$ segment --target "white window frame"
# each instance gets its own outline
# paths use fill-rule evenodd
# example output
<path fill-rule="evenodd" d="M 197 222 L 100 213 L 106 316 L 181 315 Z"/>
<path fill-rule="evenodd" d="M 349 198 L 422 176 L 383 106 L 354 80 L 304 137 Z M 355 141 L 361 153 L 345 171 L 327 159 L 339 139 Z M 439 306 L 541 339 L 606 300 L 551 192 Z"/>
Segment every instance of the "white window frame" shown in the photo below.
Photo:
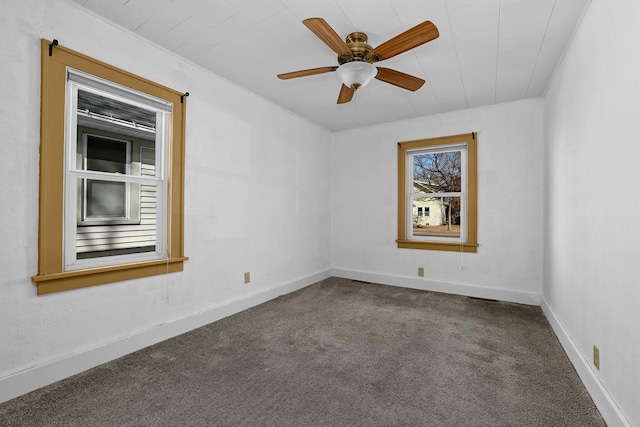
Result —
<path fill-rule="evenodd" d="M 167 200 L 168 184 L 165 159 L 168 155 L 169 124 L 172 112 L 171 103 L 67 67 L 67 87 L 65 121 L 65 148 L 66 158 L 64 200 L 64 271 L 69 271 L 162 259 L 167 258 L 167 227 L 168 205 Z M 77 234 L 78 230 L 77 189 L 78 179 L 89 179 L 155 185 L 157 201 L 156 214 L 156 229 L 155 250 L 149 252 L 81 259 L 77 258 Z M 77 167 L 78 90 L 82 90 L 156 112 L 155 165 L 155 176 L 136 176 L 84 170 Z"/>
<path fill-rule="evenodd" d="M 407 192 L 405 199 L 407 204 L 406 211 L 406 236 L 411 240 L 433 242 L 445 242 L 466 243 L 467 201 L 466 202 L 468 169 L 467 156 L 467 143 L 448 145 L 414 149 L 406 151 L 406 177 L 407 181 L 405 185 Z M 457 192 L 427 193 L 419 193 L 414 191 L 415 186 L 413 184 L 415 179 L 413 166 L 414 162 L 414 157 L 418 155 L 446 153 L 449 152 L 461 152 L 461 191 Z M 413 234 L 413 203 L 415 199 L 430 198 L 445 198 L 447 197 L 460 197 L 461 202 L 460 215 L 461 213 L 460 230 L 460 237 L 446 236 L 422 236 Z"/>

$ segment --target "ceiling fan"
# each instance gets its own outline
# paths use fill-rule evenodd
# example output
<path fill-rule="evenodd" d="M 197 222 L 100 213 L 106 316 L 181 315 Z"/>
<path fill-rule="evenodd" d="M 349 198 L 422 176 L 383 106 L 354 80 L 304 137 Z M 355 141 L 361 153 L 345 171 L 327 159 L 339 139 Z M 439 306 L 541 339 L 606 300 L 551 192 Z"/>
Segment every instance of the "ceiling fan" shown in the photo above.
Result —
<path fill-rule="evenodd" d="M 362 32 L 353 32 L 348 35 L 345 42 L 323 18 L 311 18 L 303 20 L 303 24 L 331 49 L 338 54 L 338 66 L 321 67 L 280 74 L 276 77 L 283 79 L 290 79 L 336 71 L 343 83 L 337 100 L 338 104 L 346 103 L 352 100 L 354 94 L 357 89 L 364 86 L 374 77 L 379 80 L 411 91 L 416 91 L 426 82 L 422 79 L 388 68 L 372 66 L 376 62 L 385 60 L 419 46 L 439 37 L 439 32 L 435 25 L 428 20 L 396 36 L 374 49 L 367 43 L 368 39 L 366 34 Z"/>

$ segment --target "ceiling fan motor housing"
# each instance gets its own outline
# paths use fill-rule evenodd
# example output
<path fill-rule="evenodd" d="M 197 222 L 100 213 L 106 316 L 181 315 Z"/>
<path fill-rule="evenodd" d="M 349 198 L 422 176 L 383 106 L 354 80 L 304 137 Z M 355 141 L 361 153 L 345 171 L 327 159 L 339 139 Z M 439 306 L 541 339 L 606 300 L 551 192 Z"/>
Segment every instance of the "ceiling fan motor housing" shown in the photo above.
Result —
<path fill-rule="evenodd" d="M 379 57 L 373 51 L 373 47 L 367 43 L 368 39 L 367 35 L 362 32 L 352 32 L 346 38 L 346 43 L 352 53 L 342 53 L 338 55 L 338 61 L 340 65 L 349 62 L 358 61 L 371 63 L 379 61 Z"/>

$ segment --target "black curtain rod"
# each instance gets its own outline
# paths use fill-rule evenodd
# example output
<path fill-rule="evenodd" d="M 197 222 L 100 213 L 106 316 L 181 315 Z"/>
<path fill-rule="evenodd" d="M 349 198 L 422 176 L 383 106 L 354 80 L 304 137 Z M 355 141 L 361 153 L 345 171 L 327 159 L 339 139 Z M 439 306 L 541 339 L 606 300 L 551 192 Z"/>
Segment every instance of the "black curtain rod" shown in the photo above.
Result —
<path fill-rule="evenodd" d="M 57 39 L 53 39 L 52 43 L 49 44 L 49 56 L 52 56 L 53 52 L 53 47 L 58 45 L 58 41 Z"/>

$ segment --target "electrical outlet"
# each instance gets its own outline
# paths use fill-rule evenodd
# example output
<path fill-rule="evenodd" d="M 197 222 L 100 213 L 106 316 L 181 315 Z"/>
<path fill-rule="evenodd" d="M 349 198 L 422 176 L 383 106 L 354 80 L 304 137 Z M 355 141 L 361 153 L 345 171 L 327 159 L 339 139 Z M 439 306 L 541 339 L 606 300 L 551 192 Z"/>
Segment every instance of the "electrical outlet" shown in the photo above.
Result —
<path fill-rule="evenodd" d="M 595 367 L 599 370 L 600 368 L 600 358 L 599 349 L 595 344 L 593 347 L 593 362 Z"/>
<path fill-rule="evenodd" d="M 418 276 L 420 277 L 424 277 L 424 269 L 423 267 L 419 267 L 418 270 Z"/>
<path fill-rule="evenodd" d="M 246 284 L 250 282 L 250 272 L 245 272 L 244 275 L 244 283 Z"/>

